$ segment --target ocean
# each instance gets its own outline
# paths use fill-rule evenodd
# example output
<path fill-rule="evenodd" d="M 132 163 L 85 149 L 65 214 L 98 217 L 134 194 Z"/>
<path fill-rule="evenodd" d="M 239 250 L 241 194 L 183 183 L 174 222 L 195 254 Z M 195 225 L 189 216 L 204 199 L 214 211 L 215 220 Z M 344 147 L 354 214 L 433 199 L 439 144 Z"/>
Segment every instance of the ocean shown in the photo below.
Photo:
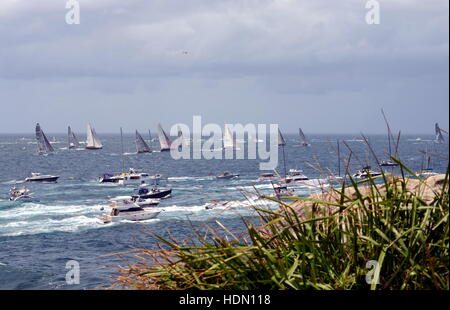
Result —
<path fill-rule="evenodd" d="M 34 135 L 0 135 L 0 289 L 94 289 L 110 283 L 117 270 L 117 265 L 127 265 L 123 257 L 108 254 L 127 251 L 134 247 L 155 247 L 156 242 L 150 233 L 155 233 L 164 237 L 171 236 L 179 240 L 189 238 L 195 230 L 205 229 L 205 225 L 219 221 L 232 230 L 243 230 L 243 218 L 253 218 L 255 214 L 248 204 L 249 193 L 257 191 L 264 194 L 272 194 L 272 185 L 268 182 L 258 182 L 260 161 L 246 159 L 224 160 L 173 160 L 168 152 L 157 152 L 142 154 L 135 154 L 134 135 L 124 134 L 124 144 L 125 156 L 121 155 L 121 135 L 99 135 L 104 145 L 103 150 L 67 150 L 67 136 L 62 134 L 47 134 L 57 152 L 46 156 L 37 154 Z M 160 173 L 168 179 L 160 182 L 160 186 L 173 188 L 172 197 L 161 200 L 159 207 L 163 209 L 157 218 L 138 223 L 130 222 L 104 224 L 97 218 L 105 213 L 109 198 L 133 193 L 134 187 L 98 183 L 98 177 L 105 173 L 121 172 L 123 163 L 126 169 L 133 167 L 152 174 Z M 336 140 L 346 140 L 353 153 L 348 168 L 352 173 L 368 162 L 374 170 L 378 170 L 372 155 L 367 146 L 358 135 L 331 135 L 308 135 L 312 147 L 300 147 L 297 135 L 285 135 L 286 168 L 301 169 L 310 179 L 322 179 L 330 171 L 337 175 L 338 167 Z M 419 150 L 426 150 L 440 156 L 431 158 L 431 164 L 435 172 L 445 173 L 448 163 L 448 141 L 442 144 L 433 143 L 433 135 L 404 135 L 400 140 L 399 155 L 403 162 L 415 172 L 424 166 L 423 154 Z M 26 184 L 41 201 L 33 203 L 10 202 L 8 192 L 13 185 L 19 186 L 33 172 L 61 176 L 55 184 Z M 379 159 L 385 159 L 388 142 L 386 135 L 368 135 L 370 143 Z M 66 263 L 70 260 L 76 260 L 80 267 L 80 283 L 72 285 L 66 282 Z M 229 180 L 218 180 L 212 177 L 226 171 L 240 174 L 240 178 Z M 318 190 L 314 186 L 295 187 L 297 195 L 306 196 Z M 210 209 L 205 208 L 211 200 L 232 201 L 227 206 Z M 341 169 L 342 173 L 350 151 L 341 143 Z M 284 173 L 283 157 L 281 151 L 278 172 Z M 151 148 L 158 149 L 158 143 L 154 142 Z"/>

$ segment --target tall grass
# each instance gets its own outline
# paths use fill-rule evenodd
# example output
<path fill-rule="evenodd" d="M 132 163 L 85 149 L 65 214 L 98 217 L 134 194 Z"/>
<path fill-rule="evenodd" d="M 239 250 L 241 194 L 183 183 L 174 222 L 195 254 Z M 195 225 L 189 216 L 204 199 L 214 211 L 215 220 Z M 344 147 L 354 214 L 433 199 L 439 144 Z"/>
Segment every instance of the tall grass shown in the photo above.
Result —
<path fill-rule="evenodd" d="M 158 250 L 140 249 L 132 254 L 139 261 L 121 269 L 115 283 L 138 289 L 325 289 L 387 289 L 391 290 L 418 289 L 449 290 L 449 284 L 449 213 L 448 196 L 449 170 L 433 189 L 423 180 L 413 181 L 414 173 L 393 157 L 401 165 L 402 177 L 389 177 L 383 174 L 380 179 L 381 183 L 372 178 L 359 183 L 348 176 L 348 184 L 325 194 L 307 198 L 294 197 L 296 206 L 279 201 L 280 208 L 276 211 L 254 206 L 260 220 L 259 224 L 243 219 L 246 230 L 244 235 L 237 235 L 218 222 L 215 228 L 209 227 L 208 235 L 197 233 L 194 238 L 184 242 L 155 236 L 160 241 Z M 419 182 L 420 186 L 412 189 L 409 183 Z M 372 265 L 367 265 L 369 261 L 377 261 Z"/>

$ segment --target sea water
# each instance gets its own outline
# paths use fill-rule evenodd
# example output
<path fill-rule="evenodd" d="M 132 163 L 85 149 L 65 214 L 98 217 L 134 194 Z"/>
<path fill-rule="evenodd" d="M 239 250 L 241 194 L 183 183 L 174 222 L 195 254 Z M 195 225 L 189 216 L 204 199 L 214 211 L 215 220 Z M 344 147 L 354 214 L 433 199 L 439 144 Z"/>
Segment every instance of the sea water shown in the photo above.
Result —
<path fill-rule="evenodd" d="M 124 156 L 122 156 L 120 135 L 99 135 L 105 147 L 101 150 L 67 150 L 67 136 L 48 134 L 56 152 L 49 155 L 36 154 L 36 143 L 33 135 L 0 135 L 0 289 L 91 289 L 110 283 L 117 270 L 117 265 L 126 265 L 125 258 L 108 254 L 127 251 L 134 247 L 155 247 L 156 242 L 151 233 L 165 237 L 169 235 L 181 241 L 192 236 L 194 230 L 202 230 L 218 221 L 232 230 L 244 230 L 243 219 L 252 219 L 256 212 L 248 206 L 255 203 L 268 208 L 274 207 L 267 202 L 253 201 L 255 191 L 261 194 L 273 194 L 271 182 L 259 182 L 258 177 L 260 173 L 258 160 L 173 160 L 169 152 L 135 153 L 134 136 L 124 135 Z M 98 177 L 105 173 L 122 172 L 123 166 L 127 169 L 133 167 L 152 174 L 161 174 L 168 179 L 161 181 L 160 187 L 169 187 L 173 189 L 171 198 L 163 199 L 158 207 L 164 210 L 156 218 L 139 223 L 127 222 L 104 224 L 97 218 L 108 210 L 108 199 L 116 196 L 133 194 L 134 187 L 98 183 Z M 336 140 L 345 140 L 353 152 L 348 168 L 352 173 L 369 162 L 373 170 L 378 170 L 372 153 L 358 135 L 331 135 L 310 135 L 311 147 L 300 147 L 297 135 L 286 135 L 287 144 L 285 148 L 286 168 L 302 169 L 309 178 L 323 179 L 329 173 L 338 174 L 338 162 Z M 431 135 L 402 136 L 399 147 L 399 157 L 415 172 L 425 166 L 422 149 L 441 156 L 432 158 L 431 163 L 434 171 L 444 173 L 448 164 L 448 143 L 435 144 Z M 33 172 L 61 176 L 55 184 L 26 184 L 40 201 L 32 203 L 10 202 L 8 192 L 12 186 L 23 186 L 22 181 Z M 385 135 L 368 136 L 374 152 L 380 160 L 387 159 L 388 140 Z M 76 260 L 80 267 L 80 284 L 72 285 L 66 284 L 66 263 L 70 260 Z M 318 190 L 313 186 L 299 186 L 295 188 L 297 195 L 306 196 Z M 216 180 L 214 176 L 226 171 L 239 174 L 240 178 L 228 180 Z M 341 173 L 345 169 L 350 150 L 341 143 Z M 225 206 L 205 209 L 212 200 L 228 202 Z M 280 150 L 278 172 L 284 174 L 283 156 Z M 152 148 L 157 151 L 158 143 L 152 143 Z"/>

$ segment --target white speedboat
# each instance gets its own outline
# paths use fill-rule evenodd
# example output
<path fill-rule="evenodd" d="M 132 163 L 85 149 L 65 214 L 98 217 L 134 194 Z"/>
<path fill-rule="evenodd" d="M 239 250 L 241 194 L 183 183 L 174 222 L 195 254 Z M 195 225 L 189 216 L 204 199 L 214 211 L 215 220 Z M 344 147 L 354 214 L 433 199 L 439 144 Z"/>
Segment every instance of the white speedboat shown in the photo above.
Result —
<path fill-rule="evenodd" d="M 423 169 L 415 174 L 420 177 L 426 178 L 430 176 L 436 175 L 439 173 L 434 172 L 432 168 L 427 168 L 429 169 Z"/>
<path fill-rule="evenodd" d="M 152 207 L 156 206 L 160 203 L 160 199 L 154 199 L 150 198 L 146 199 L 142 198 L 136 198 L 135 201 L 135 203 L 141 207 Z"/>
<path fill-rule="evenodd" d="M 372 171 L 370 166 L 366 166 L 356 172 L 352 177 L 356 179 L 366 179 L 370 177 L 374 177 L 378 176 L 382 174 L 381 172 Z"/>
<path fill-rule="evenodd" d="M 296 192 L 292 189 L 289 189 L 286 185 L 282 184 L 276 184 L 278 185 L 274 185 L 274 190 L 275 194 L 270 197 L 276 198 L 289 197 L 296 196 Z"/>
<path fill-rule="evenodd" d="M 261 175 L 260 173 L 258 180 L 260 181 L 273 180 L 277 178 L 279 178 L 273 173 L 262 173 Z"/>
<path fill-rule="evenodd" d="M 118 196 L 113 198 L 112 199 L 111 197 L 110 202 L 119 206 L 119 207 L 124 206 L 126 207 L 133 203 L 141 207 L 153 207 L 157 206 L 160 202 L 160 199 L 150 198 L 141 198 L 134 196 Z"/>
<path fill-rule="evenodd" d="M 147 173 L 141 171 L 143 170 L 133 169 L 135 168 L 130 168 L 128 173 L 122 173 L 121 178 L 122 179 L 119 179 L 117 183 L 121 185 L 138 185 L 146 182 L 147 181 L 155 180 L 155 176 L 151 176 Z"/>
<path fill-rule="evenodd" d="M 150 209 L 142 207 L 130 200 L 124 200 L 122 201 L 115 201 L 110 204 L 111 212 L 100 217 L 100 220 L 104 223 L 116 222 L 125 220 L 132 221 L 141 221 L 156 218 L 161 211 L 154 209 Z"/>
<path fill-rule="evenodd" d="M 286 183 L 309 180 L 309 178 L 305 175 L 304 175 L 302 170 L 290 169 L 286 177 Z"/>
<path fill-rule="evenodd" d="M 40 200 L 32 196 L 32 195 L 31 191 L 27 188 L 18 189 L 14 187 L 10 189 L 10 201 L 32 202 L 37 202 Z"/>
<path fill-rule="evenodd" d="M 380 166 L 385 167 L 393 167 L 398 166 L 398 164 L 390 160 L 383 160 L 380 164 Z"/>
<path fill-rule="evenodd" d="M 56 182 L 59 177 L 60 176 L 47 175 L 43 175 L 39 173 L 31 173 L 32 176 L 25 179 L 26 182 Z"/>

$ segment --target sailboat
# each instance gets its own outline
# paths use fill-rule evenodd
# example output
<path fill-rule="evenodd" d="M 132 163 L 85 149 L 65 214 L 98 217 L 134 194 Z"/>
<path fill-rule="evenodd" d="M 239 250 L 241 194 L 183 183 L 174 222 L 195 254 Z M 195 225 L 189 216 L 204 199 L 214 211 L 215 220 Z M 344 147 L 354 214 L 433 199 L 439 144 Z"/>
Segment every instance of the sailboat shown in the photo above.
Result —
<path fill-rule="evenodd" d="M 438 143 L 443 143 L 445 141 L 443 136 L 442 133 L 442 132 L 437 122 L 435 125 L 436 140 L 435 138 L 435 142 Z"/>
<path fill-rule="evenodd" d="M 281 133 L 280 129 L 278 129 L 278 146 L 280 146 L 282 147 L 283 155 L 284 169 L 285 175 L 285 179 L 287 175 L 286 167 L 286 163 L 284 147 L 286 144 L 285 140 L 282 134 Z"/>
<path fill-rule="evenodd" d="M 170 151 L 171 149 L 171 141 L 163 129 L 161 125 L 162 124 L 158 124 L 158 136 L 160 144 L 160 150 L 161 152 L 166 151 Z"/>
<path fill-rule="evenodd" d="M 142 137 L 136 129 L 136 136 L 135 140 L 137 152 L 140 153 L 150 153 L 151 151 L 150 147 L 149 146 Z"/>
<path fill-rule="evenodd" d="M 154 139 L 152 136 L 150 128 L 148 131 L 149 133 L 149 143 L 158 141 L 158 138 L 155 137 Z"/>
<path fill-rule="evenodd" d="M 94 127 L 93 129 L 89 123 L 87 127 L 87 132 L 86 149 L 96 150 L 97 149 L 101 149 L 104 147 L 103 146 L 94 129 Z"/>
<path fill-rule="evenodd" d="M 78 140 L 75 135 L 71 129 L 70 125 L 68 128 L 68 148 L 71 149 L 75 149 L 80 147 L 79 141 Z"/>
<path fill-rule="evenodd" d="M 51 145 L 46 136 L 42 130 L 39 124 L 40 123 L 37 123 L 36 128 L 36 137 L 38 149 L 38 153 L 40 153 L 42 154 L 54 152 L 54 149 Z"/>
<path fill-rule="evenodd" d="M 303 132 L 301 128 L 299 128 L 299 133 L 301 146 L 304 146 L 307 147 L 312 145 L 307 141 L 306 137 Z"/>
<path fill-rule="evenodd" d="M 225 124 L 224 131 L 223 143 L 224 149 L 236 149 L 236 141 L 233 136 L 230 129 L 227 124 Z"/>

